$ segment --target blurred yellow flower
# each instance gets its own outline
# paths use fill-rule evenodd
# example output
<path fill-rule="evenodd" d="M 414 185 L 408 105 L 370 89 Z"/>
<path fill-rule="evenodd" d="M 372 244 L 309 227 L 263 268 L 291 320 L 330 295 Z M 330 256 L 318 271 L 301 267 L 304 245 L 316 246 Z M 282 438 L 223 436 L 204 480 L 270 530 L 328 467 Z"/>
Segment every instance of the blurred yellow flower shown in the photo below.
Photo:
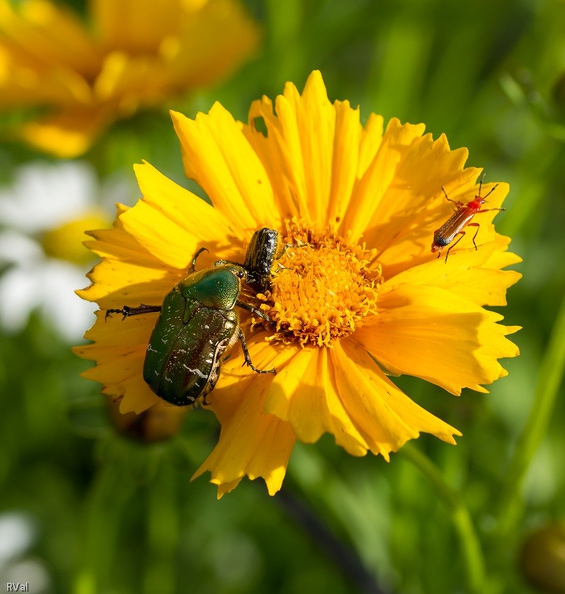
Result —
<path fill-rule="evenodd" d="M 85 249 L 81 242 L 87 239 L 84 229 L 110 224 L 113 207 L 117 199 L 122 200 L 131 193 L 131 182 L 119 174 L 100 183 L 93 167 L 84 162 L 72 161 L 53 164 L 39 162 L 27 164 L 15 170 L 13 184 L 0 188 L 0 329 L 10 332 L 19 332 L 27 325 L 31 312 L 38 310 L 43 322 L 72 344 L 82 336 L 86 324 L 92 319 L 93 307 L 77 298 L 73 291 L 95 259 L 91 251 Z"/>
<path fill-rule="evenodd" d="M 259 29 L 236 0 L 89 0 L 88 25 L 69 10 L 48 0 L 26 0 L 15 9 L 8 0 L 0 0 L 0 109 L 33 108 L 37 119 L 27 121 L 15 131 L 18 136 L 36 147 L 63 157 L 74 157 L 85 152 L 96 138 L 116 119 L 133 115 L 138 109 L 158 105 L 176 95 L 214 82 L 233 71 L 258 45 Z"/>
<path fill-rule="evenodd" d="M 251 105 L 248 125 L 236 121 L 219 103 L 192 120 L 178 113 L 171 114 L 182 148 L 185 173 L 206 191 L 214 207 L 166 178 L 147 163 L 135 167 L 143 198 L 133 208 L 121 208 L 113 229 L 91 232 L 95 240 L 87 243 L 103 260 L 89 275 L 92 285 L 78 294 L 101 307 L 95 326 L 85 335 L 95 343 L 75 349 L 80 356 L 98 362 L 85 376 L 103 383 L 103 392 L 121 401 L 121 412 L 142 411 L 160 402 L 142 379 L 142 366 L 156 314 L 104 319 L 106 309 L 159 303 L 184 276 L 195 251 L 205 245 L 211 252 L 199 256 L 199 269 L 221 259 L 242 262 L 253 231 L 266 226 L 279 231 L 285 251 L 274 267 L 271 290 L 249 297 L 252 304 L 262 308 L 276 324 L 275 328 L 242 310 L 238 312 L 254 366 L 263 369 L 276 368 L 277 375 L 259 375 L 243 365 L 244 357 L 239 344 L 223 364 L 219 384 L 206 398 L 223 427 L 217 446 L 195 475 L 208 470 L 221 495 L 235 487 L 244 476 L 264 478 L 271 495 L 280 488 L 295 439 L 312 444 L 327 432 L 351 455 L 380 454 L 385 458 L 424 431 L 452 444 L 459 432 L 412 401 L 387 378 L 387 373 L 415 375 L 458 395 L 464 387 L 486 393 L 484 386 L 507 374 L 497 359 L 518 356 L 518 348 L 505 337 L 519 328 L 499 325 L 502 316 L 481 307 L 505 305 L 506 291 L 521 275 L 502 269 L 521 260 L 506 250 L 510 240 L 496 233 L 492 221 L 496 212 L 481 213 L 477 251 L 468 233 L 444 262 L 429 251 L 434 232 L 452 213 L 441 187 L 455 200 L 468 201 L 475 196 L 480 169 L 464 167 L 467 149 L 451 150 L 444 135 L 435 142 L 422 125 L 402 124 L 393 118 L 383 131 L 383 118 L 373 114 L 363 127 L 358 109 L 352 109 L 347 101 L 329 102 L 320 72 L 310 75 L 302 95 L 289 83 L 274 105 L 266 96 Z M 499 207 L 510 188 L 501 182 L 489 198 L 490 207 Z M 485 194 L 495 184 L 484 184 Z"/>
<path fill-rule="evenodd" d="M 161 401 L 154 406 L 139 414 L 131 413 L 122 414 L 119 410 L 119 402 L 109 399 L 108 406 L 109 418 L 114 428 L 118 433 L 135 441 L 147 444 L 155 443 L 173 438 L 179 431 L 183 420 L 188 408 L 169 406 L 165 401 Z"/>

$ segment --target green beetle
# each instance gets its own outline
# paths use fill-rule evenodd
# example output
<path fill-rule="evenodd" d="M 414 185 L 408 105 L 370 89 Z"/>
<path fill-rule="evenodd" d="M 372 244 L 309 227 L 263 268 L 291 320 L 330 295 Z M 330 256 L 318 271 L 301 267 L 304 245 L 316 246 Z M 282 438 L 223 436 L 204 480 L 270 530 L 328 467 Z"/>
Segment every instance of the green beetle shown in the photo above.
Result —
<path fill-rule="evenodd" d="M 241 281 L 249 278 L 258 283 L 266 283 L 264 272 L 267 268 L 260 253 L 261 248 L 250 244 L 245 261 L 251 266 L 248 271 L 244 265 L 217 262 L 215 267 L 195 272 L 196 259 L 205 248 L 198 251 L 193 260 L 190 272 L 165 298 L 162 306 L 142 305 L 136 308 L 125 306 L 121 309 L 107 309 L 106 317 L 114 313 L 120 313 L 125 317 L 154 312 L 161 312 L 148 344 L 142 375 L 153 392 L 166 401 L 177 406 L 193 405 L 203 399 L 215 386 L 219 378 L 221 361 L 239 338 L 241 342 L 246 363 L 257 373 L 277 373 L 274 369 L 258 370 L 251 361 L 243 333 L 240 328 L 235 306 L 240 306 L 269 321 L 265 314 L 238 299 L 241 288 Z M 270 248 L 263 257 L 272 260 Z"/>

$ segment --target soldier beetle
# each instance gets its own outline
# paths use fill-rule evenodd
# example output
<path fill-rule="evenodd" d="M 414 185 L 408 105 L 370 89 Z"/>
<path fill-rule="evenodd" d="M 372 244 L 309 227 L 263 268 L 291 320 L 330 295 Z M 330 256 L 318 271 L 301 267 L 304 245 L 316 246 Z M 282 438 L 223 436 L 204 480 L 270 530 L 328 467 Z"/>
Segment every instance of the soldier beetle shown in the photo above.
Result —
<path fill-rule="evenodd" d="M 466 203 L 450 199 L 442 186 L 442 190 L 447 200 L 455 204 L 455 212 L 441 227 L 434 232 L 434 237 L 431 248 L 432 253 L 438 252 L 438 258 L 440 257 L 442 249 L 449 245 L 445 258 L 446 263 L 450 252 L 457 245 L 466 233 L 463 228 L 471 226 L 477 227 L 472 239 L 475 249 L 478 249 L 475 241 L 481 224 L 472 221 L 474 215 L 496 210 L 501 212 L 505 208 L 495 208 L 483 209 L 482 205 L 486 202 L 486 198 L 498 187 L 498 183 L 483 197 L 481 196 L 482 188 L 482 178 L 479 185 L 479 192 L 474 199 Z M 454 243 L 453 240 L 459 235 L 459 237 Z"/>

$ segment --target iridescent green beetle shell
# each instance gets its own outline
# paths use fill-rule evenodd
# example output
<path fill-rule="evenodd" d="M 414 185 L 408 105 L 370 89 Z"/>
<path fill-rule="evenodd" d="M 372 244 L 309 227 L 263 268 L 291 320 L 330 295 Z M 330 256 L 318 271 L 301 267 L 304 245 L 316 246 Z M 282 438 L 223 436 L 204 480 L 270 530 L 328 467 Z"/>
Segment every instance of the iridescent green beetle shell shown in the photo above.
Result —
<path fill-rule="evenodd" d="M 213 389 L 218 379 L 221 358 L 237 340 L 239 327 L 238 317 L 234 309 L 240 290 L 241 277 L 245 274 L 240 266 L 224 265 L 218 267 L 191 273 L 174 288 L 166 297 L 148 345 L 142 376 L 154 393 L 169 403 L 179 406 L 195 404 Z"/>

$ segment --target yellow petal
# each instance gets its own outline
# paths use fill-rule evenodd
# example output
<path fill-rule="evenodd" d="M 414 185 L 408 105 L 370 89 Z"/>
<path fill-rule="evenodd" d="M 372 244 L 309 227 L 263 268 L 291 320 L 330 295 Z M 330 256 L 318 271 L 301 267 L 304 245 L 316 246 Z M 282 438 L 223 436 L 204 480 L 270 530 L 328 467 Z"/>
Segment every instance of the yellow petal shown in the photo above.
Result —
<path fill-rule="evenodd" d="M 114 51 L 105 56 L 93 86 L 93 92 L 98 103 L 112 105 L 116 117 L 129 117 L 142 106 L 150 106 L 162 102 L 166 97 L 166 75 L 161 61 L 155 56 L 140 56 L 132 57 L 123 52 Z M 151 87 L 147 85 L 147 79 L 152 81 Z"/>
<path fill-rule="evenodd" d="M 499 306 L 506 305 L 506 290 L 518 281 L 522 275 L 515 271 L 506 271 L 501 268 L 521 262 L 521 257 L 506 251 L 510 239 L 498 235 L 495 240 L 481 245 L 477 251 L 471 247 L 452 253 L 446 263 L 443 257 L 430 259 L 424 264 L 411 267 L 387 280 L 385 291 L 391 291 L 399 285 L 426 286 L 436 286 L 471 301 L 477 305 Z"/>
<path fill-rule="evenodd" d="M 230 490 L 246 475 L 252 480 L 261 477 L 266 481 L 269 494 L 273 495 L 280 489 L 295 439 L 291 425 L 264 411 L 265 394 L 269 384 L 264 377 L 249 375 L 244 387 L 236 384 L 218 391 L 214 396 L 216 403 L 228 401 L 227 408 L 234 411 L 230 417 L 223 420 L 219 441 L 213 451 L 195 473 L 194 478 L 209 470 L 211 474 L 211 482 L 220 486 L 219 495 Z"/>
<path fill-rule="evenodd" d="M 362 131 L 362 133 L 359 150 L 359 165 L 358 176 L 360 180 L 365 174 L 368 168 L 373 161 L 382 141 L 383 136 L 384 118 L 378 114 L 371 113 L 368 118 L 365 126 Z"/>
<path fill-rule="evenodd" d="M 487 311 L 467 300 L 438 287 L 400 285 L 387 292 L 385 283 L 379 301 L 379 314 L 368 320 L 364 326 L 355 333 L 355 340 L 365 348 L 389 371 L 420 377 L 442 387 L 453 394 L 460 394 L 462 388 L 466 387 L 482 392 L 487 392 L 481 384 L 488 384 L 507 374 L 496 359 L 519 355 L 518 348 L 504 337 L 518 329 L 497 324 L 503 317 L 498 314 Z"/>
<path fill-rule="evenodd" d="M 78 17 L 71 11 L 63 6 L 44 0 L 29 0 L 16 10 L 11 7 L 9 2 L 4 1 L 0 2 L 0 29 L 6 33 L 2 42 L 9 45 L 12 54 L 15 58 L 30 67 L 50 64 L 88 70 L 96 67 L 98 57 L 95 44 L 88 37 L 86 30 Z"/>
<path fill-rule="evenodd" d="M 73 158 L 86 152 L 98 136 L 109 123 L 107 116 L 102 112 L 97 113 L 92 110 L 77 110 L 58 114 L 33 122 L 28 122 L 21 127 L 18 134 L 24 140 L 33 146 L 62 158 Z"/>
<path fill-rule="evenodd" d="M 142 246 L 158 260 L 169 267 L 186 270 L 198 248 L 207 247 L 213 254 L 225 248 L 229 235 L 235 232 L 232 226 L 219 211 L 200 198 L 167 178 L 150 165 L 146 163 L 135 167 L 136 174 L 144 199 L 121 215 L 120 219 L 125 231 L 135 237 Z M 204 255 L 202 259 L 205 263 L 208 258 Z"/>
<path fill-rule="evenodd" d="M 103 392 L 116 400 L 121 399 L 120 408 L 121 413 L 134 412 L 138 414 L 159 402 L 158 398 L 149 388 L 142 378 L 142 369 L 148 342 L 158 314 L 149 314 L 130 317 L 123 321 L 120 315 L 105 318 L 105 312 L 98 312 L 96 325 L 84 335 L 96 343 L 73 348 L 73 351 L 83 358 L 97 361 L 97 366 L 83 372 L 83 376 L 103 384 Z"/>
<path fill-rule="evenodd" d="M 464 170 L 455 168 L 463 163 L 464 159 L 451 163 L 457 155 L 466 158 L 466 152 L 460 151 L 446 152 L 447 145 L 436 148 L 439 141 L 435 142 L 432 151 L 438 162 L 444 164 L 444 172 L 436 177 L 431 176 L 425 181 L 429 183 L 420 190 L 415 188 L 405 189 L 404 183 L 399 184 L 399 190 L 391 192 L 386 201 L 396 205 L 385 215 L 391 217 L 391 222 L 382 226 L 387 229 L 381 233 L 376 230 L 370 230 L 365 233 L 365 237 L 370 246 L 374 240 L 381 253 L 379 260 L 382 264 L 384 277 L 389 278 L 408 268 L 433 259 L 431 248 L 435 230 L 442 226 L 454 213 L 454 205 L 445 199 L 441 187 L 443 186 L 454 199 L 467 203 L 477 195 L 479 188 L 476 182 L 478 170 L 470 168 Z M 499 214 L 496 210 L 475 215 L 473 222 L 479 223 L 480 227 L 477 238 L 477 246 L 485 244 L 498 238 L 492 220 Z M 509 190 L 508 184 L 500 183 L 495 193 L 489 197 L 488 208 L 500 207 Z M 472 227 L 451 254 L 464 250 L 474 249 L 472 238 L 475 232 Z M 495 184 L 485 184 L 482 189 L 484 196 Z M 403 203 L 407 209 L 401 217 Z"/>
<path fill-rule="evenodd" d="M 327 208 L 329 199 L 336 116 L 335 109 L 327 98 L 327 93 L 320 71 L 314 71 L 307 79 L 302 95 L 298 95 L 295 88 L 287 84 L 284 95 L 278 97 L 276 102 L 277 120 L 287 127 L 285 131 L 291 138 L 296 137 L 298 141 L 292 164 L 300 199 L 309 206 L 301 210 L 302 217 L 309 213 L 311 220 L 323 225 L 328 215 Z M 316 164 L 314 169 L 311 164 Z"/>
<path fill-rule="evenodd" d="M 335 345 L 332 355 L 336 372 L 335 382 L 345 409 L 357 431 L 365 438 L 368 448 L 375 454 L 380 454 L 388 460 L 390 451 L 397 451 L 407 440 L 417 438 L 421 432 L 430 433 L 446 442 L 454 444 L 453 435 L 462 435 L 459 431 L 439 419 L 416 404 L 388 380 L 364 349 L 351 340 L 343 340 Z"/>
<path fill-rule="evenodd" d="M 85 240 L 89 241 L 84 230 L 109 224 L 107 215 L 100 209 L 91 209 L 83 213 L 80 217 L 65 221 L 60 225 L 49 230 L 44 233 L 41 239 L 41 244 L 46 255 L 51 258 L 56 258 L 82 265 L 92 262 L 93 254 L 82 245 Z"/>
<path fill-rule="evenodd" d="M 97 0 L 93 5 L 93 16 L 98 25 L 104 46 L 109 50 L 122 50 L 137 56 L 153 56 L 161 62 L 162 77 L 157 70 L 154 74 L 164 84 L 157 84 L 152 80 L 152 89 L 172 87 L 200 86 L 211 83 L 222 77 L 253 52 L 259 41 L 259 29 L 240 3 L 229 0 L 168 0 L 156 3 L 152 0 L 126 0 L 117 3 L 111 0 Z"/>
<path fill-rule="evenodd" d="M 231 0 L 181 0 L 187 16 L 183 21 L 178 39 L 172 40 L 170 35 L 161 45 L 160 52 L 166 62 L 171 82 L 181 89 L 189 81 L 192 86 L 199 87 L 212 84 L 223 78 L 254 53 L 260 43 L 261 31 L 257 24 L 250 18 L 242 2 Z"/>
<path fill-rule="evenodd" d="M 223 387 L 228 388 L 238 384 L 242 392 L 246 381 L 253 378 L 271 383 L 275 377 L 273 374 L 264 374 L 257 378 L 256 373 L 252 371 L 246 363 L 240 341 L 238 341 L 233 348 L 227 360 L 223 362 L 221 375 L 216 388 L 207 399 L 210 403 L 210 407 L 217 415 L 221 421 L 233 414 L 233 410 L 226 407 L 230 404 L 237 404 L 236 400 L 225 399 L 221 396 Z M 295 350 L 275 346 L 265 340 L 270 334 L 265 331 L 250 333 L 245 311 L 239 308 L 237 311 L 240 318 L 241 328 L 245 337 L 251 361 L 259 369 L 265 370 L 274 368 L 278 373 L 287 366 L 295 355 Z"/>
<path fill-rule="evenodd" d="M 297 438 L 306 443 L 312 443 L 318 440 L 324 432 L 335 436 L 336 443 L 352 455 L 361 456 L 365 454 L 369 446 L 352 422 L 336 389 L 333 377 L 341 371 L 336 371 L 333 359 L 329 354 L 329 349 L 306 348 L 299 349 L 295 357 L 279 372 L 270 389 L 266 403 L 266 410 L 276 416 L 291 423 Z"/>
<path fill-rule="evenodd" d="M 113 229 L 93 231 L 88 233 L 96 239 L 84 243 L 104 259 L 87 275 L 93 285 L 76 293 L 84 299 L 98 303 L 102 309 L 111 308 L 120 308 L 124 305 L 137 306 L 141 303 L 149 305 L 159 305 L 165 296 L 182 277 L 184 273 L 181 271 L 164 268 L 161 262 L 144 249 L 135 239 L 119 227 Z"/>
<path fill-rule="evenodd" d="M 245 132 L 264 164 L 273 185 L 276 190 L 279 209 L 285 217 L 298 217 L 316 226 L 323 227 L 327 222 L 343 215 L 347 206 L 351 190 L 356 180 L 361 129 L 358 110 L 352 110 L 348 102 L 330 104 L 320 71 L 314 71 L 309 77 L 301 96 L 294 85 L 287 83 L 283 95 L 276 98 L 276 110 L 268 98 L 253 102 L 249 116 L 251 121 L 258 118 L 263 120 L 267 129 L 267 137 L 252 128 Z"/>
<path fill-rule="evenodd" d="M 181 21 L 181 2 L 177 0 L 160 0 L 158 4 L 151 0 L 121 0 L 117 2 L 110 0 L 91 0 L 91 7 L 92 16 L 104 45 L 109 48 L 127 48 L 131 51 L 138 53 L 156 51 L 162 39 L 173 32 L 178 32 Z"/>
<path fill-rule="evenodd" d="M 389 123 L 378 151 L 356 189 L 343 228 L 352 230 L 354 236 L 362 235 L 367 244 L 378 249 L 384 273 L 388 277 L 412 265 L 417 257 L 429 253 L 434 230 L 446 221 L 447 217 L 438 224 L 430 216 L 430 210 L 435 204 L 451 205 L 445 199 L 441 190 L 442 186 L 453 188 L 463 187 L 471 191 L 480 171 L 473 168 L 463 169 L 467 154 L 466 149 L 451 151 L 444 135 L 434 142 L 430 134 L 422 136 L 424 126 L 402 125 L 394 118 Z"/>
<path fill-rule="evenodd" d="M 397 119 L 391 119 L 373 160 L 356 186 L 352 195 L 349 209 L 344 219 L 342 228 L 352 232 L 352 239 L 357 239 L 361 236 L 372 219 L 382 201 L 394 176 L 395 171 L 407 148 L 416 138 L 420 137 L 424 130 L 424 125 L 401 125 Z"/>
<path fill-rule="evenodd" d="M 208 114 L 199 113 L 194 121 L 176 112 L 172 112 L 173 123 L 181 144 L 185 172 L 188 178 L 193 179 L 203 188 L 216 208 L 228 219 L 239 225 L 240 230 L 255 230 L 259 225 L 280 228 L 280 216 L 275 207 L 271 185 L 262 164 L 242 133 L 241 127 L 221 105 L 215 104 Z"/>
<path fill-rule="evenodd" d="M 352 110 L 348 101 L 335 103 L 336 120 L 334 132 L 335 136 L 332 140 L 331 186 L 326 208 L 326 217 L 330 220 L 334 219 L 342 220 L 345 216 L 354 187 L 358 180 L 358 172 L 361 166 L 361 152 L 360 147 L 363 131 L 359 118 L 359 109 Z"/>
<path fill-rule="evenodd" d="M 129 413 L 125 414 L 119 411 L 119 402 L 115 402 L 109 399 L 108 408 L 110 420 L 115 429 L 121 434 L 143 443 L 154 443 L 172 438 L 178 434 L 184 417 L 190 409 L 186 407 L 178 407 L 169 405 L 162 400 L 141 414 Z"/>

